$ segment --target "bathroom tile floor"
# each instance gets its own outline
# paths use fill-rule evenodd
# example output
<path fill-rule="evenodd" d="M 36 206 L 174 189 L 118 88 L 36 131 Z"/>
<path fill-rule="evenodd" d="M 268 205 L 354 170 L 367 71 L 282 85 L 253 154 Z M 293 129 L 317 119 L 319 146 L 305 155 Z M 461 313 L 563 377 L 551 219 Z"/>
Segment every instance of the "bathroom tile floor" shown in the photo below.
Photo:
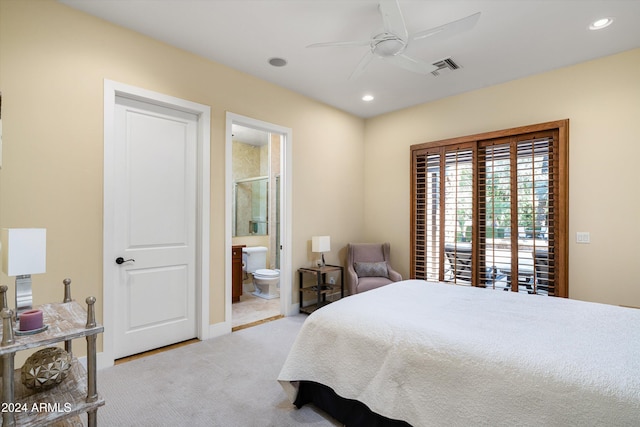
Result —
<path fill-rule="evenodd" d="M 244 292 L 240 297 L 240 301 L 232 304 L 232 328 L 276 316 L 281 314 L 280 307 L 280 298 L 275 298 L 269 300 L 257 297 L 248 292 Z"/>

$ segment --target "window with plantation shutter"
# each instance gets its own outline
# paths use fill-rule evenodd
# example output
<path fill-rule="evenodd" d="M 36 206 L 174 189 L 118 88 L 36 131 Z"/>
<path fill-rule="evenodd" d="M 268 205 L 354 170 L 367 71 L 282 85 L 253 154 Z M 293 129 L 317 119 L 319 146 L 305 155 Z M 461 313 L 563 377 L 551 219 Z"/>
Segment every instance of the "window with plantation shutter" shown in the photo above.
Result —
<path fill-rule="evenodd" d="M 411 277 L 428 280 L 553 296 L 568 297 L 567 240 L 567 174 L 568 120 L 502 131 L 412 146 L 412 248 Z"/>

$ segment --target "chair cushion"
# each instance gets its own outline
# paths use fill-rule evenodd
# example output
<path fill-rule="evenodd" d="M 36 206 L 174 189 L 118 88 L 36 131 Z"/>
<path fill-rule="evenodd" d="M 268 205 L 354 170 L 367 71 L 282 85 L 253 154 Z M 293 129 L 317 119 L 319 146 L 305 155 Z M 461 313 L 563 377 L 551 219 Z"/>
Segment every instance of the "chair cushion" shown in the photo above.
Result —
<path fill-rule="evenodd" d="M 387 264 L 383 260 L 383 262 L 354 262 L 354 268 L 358 277 L 383 277 L 388 278 Z"/>

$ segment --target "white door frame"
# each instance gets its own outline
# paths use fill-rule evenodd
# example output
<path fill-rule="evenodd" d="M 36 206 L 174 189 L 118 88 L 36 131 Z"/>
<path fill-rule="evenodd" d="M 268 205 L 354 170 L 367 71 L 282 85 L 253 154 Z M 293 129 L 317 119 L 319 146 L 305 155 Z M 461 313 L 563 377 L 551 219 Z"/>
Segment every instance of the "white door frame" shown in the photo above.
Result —
<path fill-rule="evenodd" d="M 197 115 L 198 140 L 197 145 L 197 157 L 198 161 L 197 182 L 196 235 L 196 309 L 197 337 L 202 340 L 209 338 L 209 301 L 210 235 L 210 107 L 182 99 L 105 79 L 104 84 L 104 193 L 103 246 L 103 350 L 98 360 L 99 368 L 114 365 L 114 321 L 118 313 L 113 284 L 117 279 L 113 265 L 118 250 L 113 239 L 114 234 L 114 202 L 117 189 L 112 185 L 115 181 L 114 169 L 115 159 L 114 151 L 115 143 L 115 115 L 116 95 L 184 111 Z"/>
<path fill-rule="evenodd" d="M 281 184 L 283 188 L 282 194 L 280 223 L 281 227 L 281 244 L 283 248 L 281 252 L 280 279 L 280 303 L 281 313 L 288 317 L 298 312 L 298 306 L 292 304 L 292 255 L 291 251 L 292 243 L 292 184 L 291 180 L 292 162 L 292 129 L 273 124 L 237 114 L 227 112 L 226 117 L 225 180 L 226 178 L 225 212 L 225 322 L 230 328 L 232 313 L 232 275 L 231 270 L 232 262 L 231 258 L 232 238 L 232 202 L 233 185 L 232 162 L 232 125 L 235 124 L 272 133 L 277 133 L 283 135 L 282 163 L 281 172 Z"/>

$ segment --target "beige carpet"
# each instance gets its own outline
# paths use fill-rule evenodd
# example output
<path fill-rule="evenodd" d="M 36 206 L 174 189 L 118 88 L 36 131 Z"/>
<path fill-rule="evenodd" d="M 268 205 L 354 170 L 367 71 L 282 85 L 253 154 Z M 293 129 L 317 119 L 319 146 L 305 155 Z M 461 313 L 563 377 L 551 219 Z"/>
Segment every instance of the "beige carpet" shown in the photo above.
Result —
<path fill-rule="evenodd" d="M 106 399 L 106 405 L 98 410 L 98 425 L 109 427 L 139 426 L 232 427 L 280 427 L 307 426 L 328 427 L 341 425 L 312 406 L 306 406 L 298 410 L 289 402 L 276 379 L 291 346 L 306 316 L 298 315 L 269 322 L 210 340 L 200 342 L 98 371 L 98 391 Z"/>

